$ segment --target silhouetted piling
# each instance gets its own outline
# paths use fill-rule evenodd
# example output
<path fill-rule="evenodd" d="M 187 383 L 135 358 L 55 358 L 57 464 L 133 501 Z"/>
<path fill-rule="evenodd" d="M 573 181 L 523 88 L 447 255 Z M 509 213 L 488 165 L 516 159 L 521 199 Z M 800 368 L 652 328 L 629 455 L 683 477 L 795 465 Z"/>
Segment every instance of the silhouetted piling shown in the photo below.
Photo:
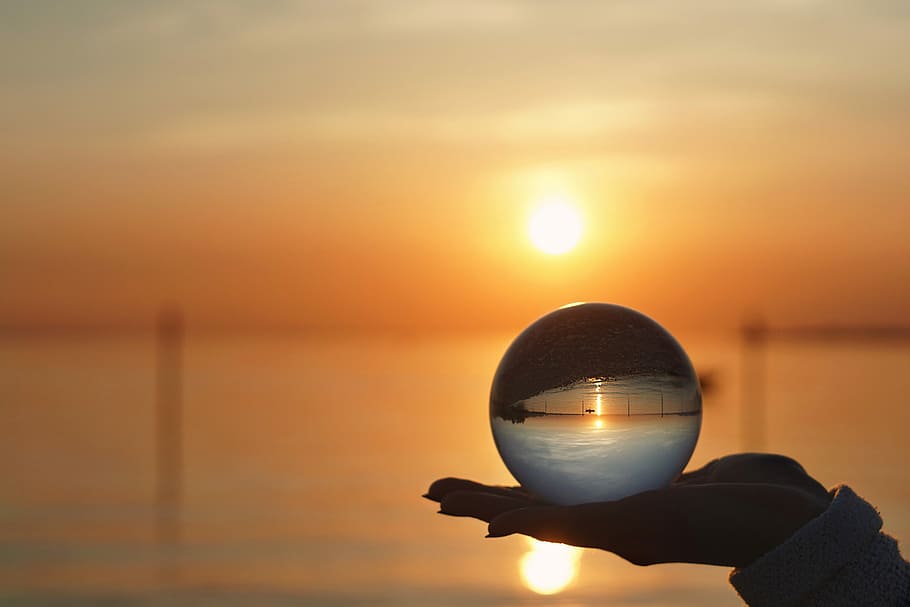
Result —
<path fill-rule="evenodd" d="M 743 448 L 749 451 L 760 451 L 765 448 L 767 419 L 765 390 L 766 378 L 766 346 L 768 330 L 763 320 L 756 319 L 743 325 L 741 331 L 743 342 L 742 392 L 741 437 Z"/>
<path fill-rule="evenodd" d="M 178 543 L 180 538 L 180 516 L 183 476 L 182 431 L 183 386 L 182 355 L 184 332 L 182 314 L 178 308 L 166 308 L 159 312 L 156 324 L 157 367 L 156 372 L 156 487 L 157 509 L 157 535 L 160 543 Z"/>
<path fill-rule="evenodd" d="M 855 342 L 867 344 L 910 344 L 910 326 L 892 325 L 815 325 L 780 327 L 768 327 L 760 317 L 742 325 L 741 332 L 743 346 L 742 367 L 742 422 L 741 434 L 744 449 L 756 451 L 764 449 L 766 445 L 767 408 L 766 395 L 768 343 L 772 339 L 786 343 L 839 342 L 844 343 Z"/>

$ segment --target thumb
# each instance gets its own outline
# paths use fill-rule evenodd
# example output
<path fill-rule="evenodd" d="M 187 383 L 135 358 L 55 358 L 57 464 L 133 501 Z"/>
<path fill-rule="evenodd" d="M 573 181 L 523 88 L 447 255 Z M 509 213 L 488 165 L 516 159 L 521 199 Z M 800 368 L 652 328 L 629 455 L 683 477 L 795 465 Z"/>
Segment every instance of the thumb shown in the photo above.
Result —
<path fill-rule="evenodd" d="M 644 565 L 668 562 L 685 562 L 729 566 L 744 566 L 784 541 L 800 527 L 827 508 L 827 502 L 799 488 L 749 483 L 719 483 L 676 487 L 642 493 L 613 502 L 593 503 L 562 507 L 529 507 L 504 513 L 493 519 L 488 530 L 492 537 L 521 533 L 546 541 L 598 548 L 613 552 L 635 564 Z"/>
<path fill-rule="evenodd" d="M 490 523 L 488 537 L 500 537 L 516 533 L 527 535 L 539 540 L 610 551 L 635 564 L 648 565 L 663 562 L 705 562 L 691 559 L 687 528 L 676 509 L 675 499 L 662 502 L 663 492 L 648 492 L 627 499 L 611 502 L 590 503 L 573 506 L 533 506 L 509 511 L 495 517 Z"/>

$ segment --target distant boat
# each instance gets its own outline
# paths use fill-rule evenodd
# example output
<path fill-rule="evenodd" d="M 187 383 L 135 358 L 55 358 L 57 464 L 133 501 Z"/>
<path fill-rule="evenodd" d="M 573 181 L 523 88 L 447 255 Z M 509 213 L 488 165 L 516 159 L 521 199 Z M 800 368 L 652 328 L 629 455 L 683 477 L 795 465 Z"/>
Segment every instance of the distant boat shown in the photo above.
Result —
<path fill-rule="evenodd" d="M 716 372 L 713 370 L 708 370 L 697 375 L 702 393 L 705 394 L 713 391 L 716 386 L 717 382 Z"/>
<path fill-rule="evenodd" d="M 597 411 L 594 409 L 589 408 L 584 410 L 585 413 L 594 413 Z"/>

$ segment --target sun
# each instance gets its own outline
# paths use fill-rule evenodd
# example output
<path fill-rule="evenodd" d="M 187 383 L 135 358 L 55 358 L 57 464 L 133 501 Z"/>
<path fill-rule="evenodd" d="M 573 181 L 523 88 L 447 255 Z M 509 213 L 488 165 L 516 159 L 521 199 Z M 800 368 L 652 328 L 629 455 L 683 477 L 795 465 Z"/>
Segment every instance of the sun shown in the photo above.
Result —
<path fill-rule="evenodd" d="M 522 558 L 520 562 L 520 571 L 525 584 L 528 588 L 537 593 L 546 595 L 555 594 L 566 588 L 575 578 L 578 572 L 582 551 L 578 548 L 556 543 L 543 542 L 529 538 L 530 542 L 530 549 Z"/>
<path fill-rule="evenodd" d="M 535 247 L 545 253 L 552 255 L 559 255 L 571 251 L 579 242 L 582 232 L 582 220 L 578 211 L 566 197 L 549 197 L 541 201 L 531 216 L 529 224 L 529 232 L 530 238 Z"/>

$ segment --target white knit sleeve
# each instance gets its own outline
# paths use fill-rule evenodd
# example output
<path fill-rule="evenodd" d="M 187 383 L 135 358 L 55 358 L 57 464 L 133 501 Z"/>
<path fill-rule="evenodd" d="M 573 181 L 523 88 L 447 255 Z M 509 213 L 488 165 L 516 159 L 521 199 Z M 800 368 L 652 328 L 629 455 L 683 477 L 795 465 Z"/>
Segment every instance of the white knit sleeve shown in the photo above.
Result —
<path fill-rule="evenodd" d="M 871 605 L 880 606 L 902 605 L 910 607 L 910 564 L 902 558 L 895 540 L 881 532 L 882 520 L 875 509 L 846 486 L 840 486 L 833 490 L 833 499 L 827 510 L 801 528 L 784 543 L 762 556 L 749 566 L 732 572 L 729 579 L 742 598 L 752 607 L 774 606 L 778 607 L 824 605 L 830 607 Z"/>

